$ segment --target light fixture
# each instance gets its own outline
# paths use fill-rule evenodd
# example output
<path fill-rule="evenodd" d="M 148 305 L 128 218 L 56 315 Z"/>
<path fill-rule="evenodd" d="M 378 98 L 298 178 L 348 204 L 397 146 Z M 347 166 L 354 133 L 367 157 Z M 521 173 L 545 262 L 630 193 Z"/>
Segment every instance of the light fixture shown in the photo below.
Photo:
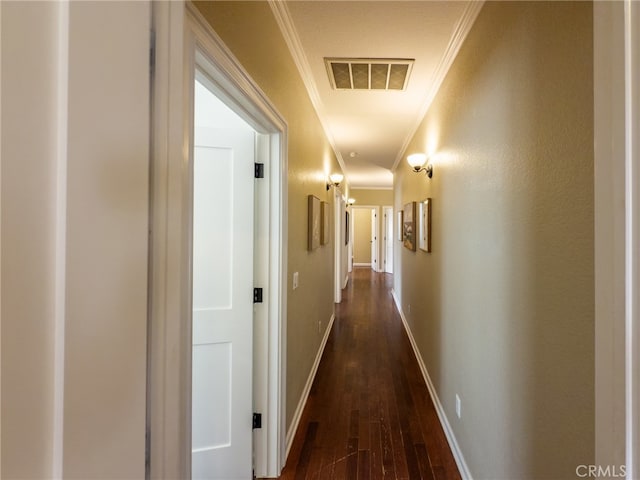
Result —
<path fill-rule="evenodd" d="M 343 175 L 338 173 L 334 173 L 329 176 L 329 181 L 326 185 L 326 190 L 328 191 L 329 190 L 331 186 L 338 187 L 339 185 L 342 181 L 344 177 Z"/>
<path fill-rule="evenodd" d="M 357 201 L 353 198 L 348 198 L 347 202 L 347 206 L 351 206 Z"/>
<path fill-rule="evenodd" d="M 420 173 L 418 172 L 424 171 L 429 178 L 432 178 L 433 172 L 433 167 L 430 163 L 425 166 L 428 159 L 426 154 L 422 153 L 415 153 L 407 156 L 407 161 L 413 169 L 415 173 Z"/>

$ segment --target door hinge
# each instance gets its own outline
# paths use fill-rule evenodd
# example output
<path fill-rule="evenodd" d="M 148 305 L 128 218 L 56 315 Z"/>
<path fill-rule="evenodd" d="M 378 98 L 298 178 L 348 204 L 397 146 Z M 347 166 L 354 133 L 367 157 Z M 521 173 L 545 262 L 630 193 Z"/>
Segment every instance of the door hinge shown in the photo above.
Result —
<path fill-rule="evenodd" d="M 262 428 L 262 417 L 261 413 L 255 413 L 254 411 L 253 416 L 253 429 L 257 429 Z"/>
<path fill-rule="evenodd" d="M 254 166 L 254 177 L 257 178 L 264 178 L 264 164 L 262 163 L 255 163 Z"/>
<path fill-rule="evenodd" d="M 254 288 L 253 298 L 253 302 L 256 303 L 262 303 L 263 301 L 263 289 L 261 288 Z"/>

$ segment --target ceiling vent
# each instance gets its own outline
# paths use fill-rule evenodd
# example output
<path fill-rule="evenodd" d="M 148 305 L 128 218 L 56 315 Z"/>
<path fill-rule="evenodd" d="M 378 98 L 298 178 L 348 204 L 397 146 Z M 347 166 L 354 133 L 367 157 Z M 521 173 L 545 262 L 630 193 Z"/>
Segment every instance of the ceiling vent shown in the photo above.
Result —
<path fill-rule="evenodd" d="M 361 59 L 339 58 L 325 58 L 325 63 L 332 88 L 343 90 L 404 90 L 407 85 L 411 69 L 414 63 L 414 59 Z"/>

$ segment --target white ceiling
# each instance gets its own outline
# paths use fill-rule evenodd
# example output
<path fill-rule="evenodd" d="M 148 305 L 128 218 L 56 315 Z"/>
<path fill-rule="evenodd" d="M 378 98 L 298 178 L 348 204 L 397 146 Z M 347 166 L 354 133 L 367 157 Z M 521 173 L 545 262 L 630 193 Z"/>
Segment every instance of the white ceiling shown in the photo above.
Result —
<path fill-rule="evenodd" d="M 483 2 L 475 1 L 337 1 L 316 0 L 284 2 L 273 0 L 271 5 L 329 139 L 352 188 L 391 188 L 393 180 L 392 172 L 428 108 Z M 331 86 L 324 61 L 325 57 L 416 59 L 405 91 L 345 90 L 334 90 Z M 354 158 L 351 152 L 358 152 Z"/>

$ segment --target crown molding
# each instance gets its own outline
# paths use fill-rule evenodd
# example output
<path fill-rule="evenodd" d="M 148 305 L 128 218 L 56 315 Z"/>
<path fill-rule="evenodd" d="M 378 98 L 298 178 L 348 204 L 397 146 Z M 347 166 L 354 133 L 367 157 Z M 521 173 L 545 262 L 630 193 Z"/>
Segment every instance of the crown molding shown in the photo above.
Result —
<path fill-rule="evenodd" d="M 279 0 L 268 0 L 269 4 L 285 41 L 287 45 L 311 100 L 313 106 L 317 114 L 326 136 L 333 150 L 337 160 L 346 178 L 347 178 L 347 173 L 344 161 L 337 147 L 324 112 L 324 107 L 315 82 L 312 73 L 311 69 L 289 10 L 285 1 Z"/>
<path fill-rule="evenodd" d="M 391 170 L 395 172 L 408 146 L 427 113 L 457 55 L 477 17 L 481 9 L 484 4 L 484 0 L 470 0 L 455 28 L 449 43 L 435 71 L 433 81 L 424 101 L 423 105 L 417 116 L 413 127 L 405 139 Z"/>

